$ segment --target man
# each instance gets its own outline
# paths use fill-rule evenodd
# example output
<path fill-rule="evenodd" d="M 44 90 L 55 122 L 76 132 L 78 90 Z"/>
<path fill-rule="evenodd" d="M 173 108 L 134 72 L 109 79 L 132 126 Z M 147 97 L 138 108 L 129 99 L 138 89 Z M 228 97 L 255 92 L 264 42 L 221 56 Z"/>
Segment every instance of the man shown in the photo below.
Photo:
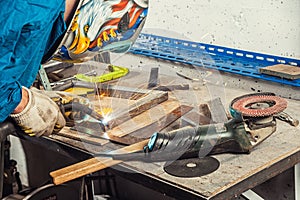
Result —
<path fill-rule="evenodd" d="M 60 61 L 77 62 L 81 62 L 90 59 L 96 54 L 103 51 L 122 52 L 126 51 L 134 41 L 142 28 L 147 14 L 148 0 L 29 0 L 16 0 L 12 1 L 1 1 L 0 6 L 1 10 L 0 51 L 0 87 L 1 91 L 0 104 L 0 123 L 10 117 L 23 129 L 25 133 L 38 136 L 51 134 L 53 132 L 57 132 L 65 126 L 65 121 L 57 105 L 48 96 L 46 92 L 29 89 L 36 76 L 41 64 L 51 59 L 55 59 Z"/>

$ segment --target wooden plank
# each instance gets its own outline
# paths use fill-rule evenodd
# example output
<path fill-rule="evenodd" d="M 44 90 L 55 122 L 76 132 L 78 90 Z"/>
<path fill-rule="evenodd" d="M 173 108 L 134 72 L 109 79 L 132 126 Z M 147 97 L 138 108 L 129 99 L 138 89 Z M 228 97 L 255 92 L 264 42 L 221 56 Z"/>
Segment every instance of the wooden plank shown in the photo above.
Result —
<path fill-rule="evenodd" d="M 115 111 L 122 109 L 123 109 L 129 105 L 134 104 L 135 100 L 126 99 L 120 98 L 110 97 L 106 97 L 102 98 L 102 97 L 95 96 L 94 99 L 90 98 L 89 98 L 94 107 L 94 110 L 103 116 L 108 116 Z"/>
<path fill-rule="evenodd" d="M 101 87 L 100 89 L 105 89 L 105 91 L 109 91 L 104 95 L 110 95 L 104 97 L 99 95 L 91 102 L 95 105 L 95 109 L 97 112 L 101 112 L 104 110 L 108 111 L 108 113 L 100 113 L 104 116 L 109 119 L 106 124 L 111 128 L 112 128 L 121 124 L 131 124 L 133 118 L 137 121 L 142 121 L 138 119 L 140 114 L 152 108 L 168 99 L 168 92 L 155 91 L 117 86 L 106 85 Z M 69 129 L 62 130 L 58 135 L 66 137 L 72 139 L 90 143 L 90 144 L 101 145 L 105 144 L 108 142 L 107 138 L 118 142 L 123 141 L 126 139 L 120 140 L 118 133 L 115 138 L 115 135 L 110 130 L 108 134 L 103 135 L 100 130 L 100 126 L 97 128 L 90 127 L 89 125 L 82 127 L 85 124 L 77 124 L 78 131 L 73 131 Z M 170 105 L 175 106 L 174 110 L 166 113 L 175 115 L 174 113 L 179 107 L 172 104 Z M 160 121 L 155 122 L 161 126 L 159 127 L 164 127 L 169 124 L 162 124 Z M 125 97 L 129 98 L 127 100 L 119 97 L 125 93 Z M 134 94 L 138 94 L 138 99 L 136 99 L 136 96 L 131 100 L 132 95 L 136 95 Z M 144 126 L 139 126 L 133 130 L 137 131 L 141 128 Z M 128 134 L 132 132 L 131 130 L 125 130 L 125 133 Z M 120 128 L 116 128 L 116 130 L 124 130 L 123 126 Z M 162 118 L 167 116 L 158 115 Z M 133 144 L 128 142 L 122 144 Z M 151 119 L 150 123 L 155 123 Z M 90 133 L 92 134 L 84 134 L 84 132 Z M 106 137 L 111 133 L 111 137 Z M 118 95 L 116 96 L 115 92 L 118 92 Z M 148 129 L 148 132 L 152 130 L 154 129 Z M 142 116 L 143 120 L 147 119 Z M 102 136 L 102 139 L 98 138 Z M 180 117 L 179 115 L 176 119 Z M 103 140 L 104 137 L 106 140 Z M 125 134 L 121 135 L 124 136 Z M 137 140 L 140 141 L 141 139 Z"/>
<path fill-rule="evenodd" d="M 180 102 L 176 101 L 166 101 L 152 108 L 129 120 L 124 123 L 120 124 L 116 127 L 108 131 L 109 134 L 112 135 L 120 137 L 133 133 L 145 128 L 146 127 L 150 127 L 150 125 L 156 122 L 157 126 L 162 126 L 157 128 L 152 128 L 151 132 L 157 131 L 161 129 L 161 127 L 165 127 L 168 125 L 165 125 L 167 116 L 173 113 L 173 111 L 178 110 L 180 113 L 180 106 L 181 108 Z M 178 118 L 184 114 L 183 112 Z M 166 123 L 169 124 L 169 122 Z"/>
<path fill-rule="evenodd" d="M 167 101 L 158 105 L 127 121 L 112 129 L 107 131 L 105 134 L 100 132 L 100 126 L 94 123 L 90 124 L 86 123 L 79 124 L 74 127 L 79 129 L 76 131 L 68 129 L 64 129 L 60 132 L 56 134 L 58 135 L 80 141 L 87 142 L 91 144 L 100 145 L 106 144 L 109 140 L 123 144 L 129 145 L 140 141 L 150 137 L 154 132 L 160 131 L 185 114 L 190 111 L 192 107 L 184 105 L 180 105 L 180 103 L 176 101 Z"/>
<path fill-rule="evenodd" d="M 114 160 L 110 158 L 96 157 L 98 158 L 92 158 L 66 167 L 49 173 L 52 178 L 54 184 L 58 185 L 75 179 L 95 172 L 120 163 L 123 161 L 118 160 Z M 144 140 L 144 141 L 113 151 L 110 153 L 133 153 L 142 150 L 144 147 L 148 142 L 148 140 Z"/>
<path fill-rule="evenodd" d="M 112 128 L 151 108 L 167 100 L 168 100 L 168 92 L 143 89 L 137 88 L 133 88 L 121 86 L 108 85 L 104 84 L 100 84 L 95 87 L 99 90 L 96 93 L 97 97 L 94 99 L 101 99 L 109 97 L 114 97 L 116 101 L 116 99 L 122 99 L 135 100 L 131 103 L 126 105 L 122 108 L 115 110 L 108 116 L 106 116 L 106 122 L 109 127 Z M 75 85 L 78 87 L 95 88 L 94 84 L 80 82 Z"/>
<path fill-rule="evenodd" d="M 182 105 L 172 109 L 169 113 L 165 114 L 163 117 L 148 124 L 140 127 L 139 129 L 136 129 L 131 132 L 128 133 L 122 132 L 123 134 L 119 136 L 116 136 L 114 131 L 109 131 L 107 132 L 108 138 L 112 141 L 118 142 L 122 144 L 126 144 L 129 145 L 140 141 L 150 137 L 154 134 L 152 133 L 158 132 L 169 126 L 172 123 L 178 119 L 183 115 L 188 112 L 193 108 L 191 107 L 183 105 Z"/>
<path fill-rule="evenodd" d="M 85 142 L 81 142 L 83 141 L 71 139 L 67 137 L 55 134 L 52 134 L 51 136 L 50 134 L 50 138 L 61 143 L 66 144 L 66 145 L 71 147 L 75 150 L 80 150 L 80 151 L 88 153 L 93 154 L 105 151 L 108 144 L 98 145 L 92 144 L 88 144 Z"/>
<path fill-rule="evenodd" d="M 266 74 L 279 77 L 288 79 L 292 80 L 299 79 L 300 77 L 300 68 L 299 66 L 295 66 L 282 64 L 278 64 L 276 65 L 264 67 L 259 69 L 260 73 Z"/>
<path fill-rule="evenodd" d="M 81 132 L 74 130 L 69 129 L 71 128 L 65 127 L 58 133 L 55 134 L 57 135 L 68 138 L 79 141 L 84 142 L 85 142 L 96 145 L 103 145 L 108 143 L 109 141 L 105 139 L 97 137 L 92 137 L 94 136 L 84 133 L 79 133 Z"/>
<path fill-rule="evenodd" d="M 107 125 L 111 128 L 112 128 L 121 124 L 127 121 L 149 109 L 167 100 L 168 98 L 168 93 L 166 92 L 162 92 L 152 91 L 147 94 L 136 101 L 134 103 L 123 109 L 118 110 L 114 112 L 113 112 L 109 119 L 108 118 Z"/>

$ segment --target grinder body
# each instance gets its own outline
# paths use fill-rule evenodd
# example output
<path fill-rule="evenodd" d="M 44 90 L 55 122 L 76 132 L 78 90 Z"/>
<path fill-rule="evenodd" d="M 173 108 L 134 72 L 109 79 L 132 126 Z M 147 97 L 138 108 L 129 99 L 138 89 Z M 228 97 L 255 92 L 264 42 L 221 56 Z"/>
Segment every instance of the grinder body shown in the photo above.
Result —
<path fill-rule="evenodd" d="M 171 157 L 186 158 L 198 157 L 203 157 L 207 155 L 223 153 L 250 153 L 252 146 L 250 142 L 249 137 L 245 128 L 245 122 L 235 119 L 233 119 L 223 124 L 212 124 L 193 127 L 185 127 L 180 129 L 165 133 L 156 133 L 152 135 L 148 144 L 145 148 L 145 152 L 155 152 L 160 154 L 166 154 Z"/>

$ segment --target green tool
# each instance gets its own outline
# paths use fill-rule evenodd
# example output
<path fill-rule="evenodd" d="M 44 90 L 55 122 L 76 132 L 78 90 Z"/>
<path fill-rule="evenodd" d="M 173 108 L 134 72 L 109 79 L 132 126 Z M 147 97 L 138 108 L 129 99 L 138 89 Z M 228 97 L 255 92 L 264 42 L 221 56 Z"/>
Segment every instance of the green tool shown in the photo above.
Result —
<path fill-rule="evenodd" d="M 128 68 L 112 65 L 110 64 L 108 67 L 109 73 L 97 76 L 91 76 L 83 74 L 76 74 L 74 77 L 79 80 L 87 82 L 98 83 L 100 83 L 108 81 L 117 79 L 126 75 L 129 71 L 129 69 Z"/>

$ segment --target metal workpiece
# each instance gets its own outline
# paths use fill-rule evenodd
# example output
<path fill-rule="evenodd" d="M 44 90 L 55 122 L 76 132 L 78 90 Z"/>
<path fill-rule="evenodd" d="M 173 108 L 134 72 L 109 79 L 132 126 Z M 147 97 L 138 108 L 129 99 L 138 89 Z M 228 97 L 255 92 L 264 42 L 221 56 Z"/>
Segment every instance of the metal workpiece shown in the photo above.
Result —
<path fill-rule="evenodd" d="M 117 79 L 126 75 L 129 71 L 129 69 L 127 68 L 113 65 L 109 64 L 111 65 L 108 65 L 108 70 L 109 72 L 105 74 L 99 75 L 98 76 L 96 75 L 80 74 L 76 74 L 74 77 L 79 80 L 87 82 L 96 83 L 101 83 Z"/>
<path fill-rule="evenodd" d="M 279 77 L 263 74 L 259 72 L 259 69 L 270 65 L 283 64 L 300 67 L 300 61 L 296 59 L 282 57 L 253 52 L 246 51 L 230 48 L 220 46 L 201 43 L 160 36 L 152 34 L 140 34 L 134 45 L 129 51 L 134 54 L 157 58 L 175 62 L 210 69 L 215 69 L 220 71 L 243 76 L 246 77 L 256 78 L 258 80 L 262 80 L 274 82 L 286 85 L 300 87 L 300 79 L 289 80 Z"/>
<path fill-rule="evenodd" d="M 107 73 L 103 73 L 99 75 L 99 72 L 95 69 L 90 70 L 86 72 L 74 74 L 66 78 L 63 78 L 55 82 L 49 83 L 53 90 L 65 90 L 77 86 L 75 87 L 80 87 L 80 82 L 85 83 L 91 83 L 88 85 L 94 85 L 114 80 L 122 77 L 128 74 L 129 73 L 129 69 L 124 67 L 112 65 L 113 64 L 109 64 L 108 66 L 107 64 Z"/>
<path fill-rule="evenodd" d="M 41 82 L 41 83 L 45 90 L 51 91 L 52 89 L 51 85 L 46 72 L 44 68 L 42 67 L 44 66 L 41 66 L 38 72 L 39 78 Z"/>

